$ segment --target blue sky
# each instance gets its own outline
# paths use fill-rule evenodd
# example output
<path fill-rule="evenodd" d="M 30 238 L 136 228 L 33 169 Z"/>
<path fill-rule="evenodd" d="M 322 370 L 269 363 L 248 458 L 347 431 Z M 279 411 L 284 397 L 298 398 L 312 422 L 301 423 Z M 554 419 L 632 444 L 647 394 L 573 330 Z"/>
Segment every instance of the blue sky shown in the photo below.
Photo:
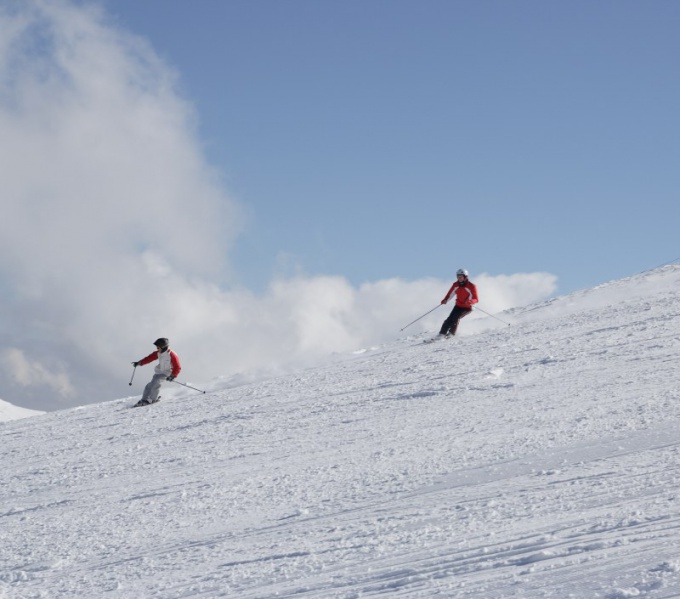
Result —
<path fill-rule="evenodd" d="M 494 313 L 627 276 L 680 258 L 677 246 L 678 196 L 679 4 L 675 2 L 586 2 L 326 1 L 26 0 L 0 4 L 0 175 L 3 206 L 0 239 L 0 399 L 28 408 L 49 410 L 142 392 L 146 371 L 129 387 L 131 363 L 152 351 L 155 338 L 167 337 L 184 362 L 183 380 L 196 383 L 223 376 L 271 375 L 397 339 L 403 326 L 439 304 L 459 267 L 467 267 L 479 289 L 483 311 Z M 437 330 L 449 311 L 440 309 L 407 330 L 409 334 Z"/>
<path fill-rule="evenodd" d="M 177 70 L 181 92 L 195 107 L 206 154 L 223 175 L 226 186 L 246 207 L 248 220 L 231 256 L 239 277 L 248 287 L 263 288 L 275 273 L 297 268 L 309 274 L 341 274 L 356 284 L 388 277 L 450 276 L 462 264 L 475 273 L 551 272 L 557 275 L 561 294 L 630 274 L 679 257 L 675 223 L 679 208 L 677 159 L 679 132 L 680 5 L 673 1 L 482 2 L 377 0 L 337 2 L 110 0 L 104 4 L 120 25 L 147 39 L 163 59 Z"/>

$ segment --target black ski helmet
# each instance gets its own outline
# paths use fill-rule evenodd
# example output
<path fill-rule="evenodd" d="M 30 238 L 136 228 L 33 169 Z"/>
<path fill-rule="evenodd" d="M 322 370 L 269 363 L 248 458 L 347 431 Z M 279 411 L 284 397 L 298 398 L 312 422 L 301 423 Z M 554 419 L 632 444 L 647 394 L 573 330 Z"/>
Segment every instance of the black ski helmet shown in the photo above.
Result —
<path fill-rule="evenodd" d="M 153 344 L 161 349 L 167 349 L 169 346 L 169 340 L 166 338 L 158 338 Z"/>

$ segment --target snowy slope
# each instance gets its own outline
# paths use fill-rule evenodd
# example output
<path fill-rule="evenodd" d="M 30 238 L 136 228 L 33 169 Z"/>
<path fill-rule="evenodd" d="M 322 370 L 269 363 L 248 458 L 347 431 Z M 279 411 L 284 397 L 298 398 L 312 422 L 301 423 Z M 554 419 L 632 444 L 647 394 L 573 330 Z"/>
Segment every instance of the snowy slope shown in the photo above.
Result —
<path fill-rule="evenodd" d="M 370 349 L 297 374 L 229 387 L 203 395 L 186 393 L 147 408 L 129 409 L 132 398 L 1 424 L 0 595 L 3 599 L 82 597 L 177 599 L 191 597 L 346 599 L 371 597 L 452 598 L 608 598 L 680 596 L 680 359 L 680 266 L 671 266 L 502 315 L 513 327 L 491 319 L 463 321 L 464 336 L 431 345 L 409 336 L 390 346 Z"/>
<path fill-rule="evenodd" d="M 6 421 L 29 417 L 45 413 L 41 411 L 32 410 L 16 406 L 6 401 L 0 400 L 0 423 Z"/>

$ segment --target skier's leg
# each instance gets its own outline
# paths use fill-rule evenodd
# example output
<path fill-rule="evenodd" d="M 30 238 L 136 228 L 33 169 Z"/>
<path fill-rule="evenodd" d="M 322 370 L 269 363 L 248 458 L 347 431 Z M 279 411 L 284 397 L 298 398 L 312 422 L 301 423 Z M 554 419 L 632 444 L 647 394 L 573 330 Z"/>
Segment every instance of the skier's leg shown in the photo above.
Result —
<path fill-rule="evenodd" d="M 162 374 L 154 374 L 151 380 L 145 387 L 141 400 L 141 402 L 153 403 L 157 401 L 162 381 L 166 378 L 166 375 Z"/>
<path fill-rule="evenodd" d="M 454 314 L 456 310 L 456 307 L 454 307 L 451 313 L 443 323 L 440 330 L 439 335 L 445 335 L 449 334 L 449 331 L 454 321 Z"/>
<path fill-rule="evenodd" d="M 453 309 L 456 314 L 454 322 L 452 323 L 450 335 L 455 335 L 457 331 L 458 326 L 461 319 L 471 312 L 471 309 L 461 308 L 457 306 Z M 453 317 L 453 312 L 452 315 Z"/>
<path fill-rule="evenodd" d="M 440 330 L 440 335 L 444 335 L 455 334 L 455 332 L 460 315 L 459 313 L 461 309 L 458 306 L 454 306 L 448 318 L 444 322 Z"/>

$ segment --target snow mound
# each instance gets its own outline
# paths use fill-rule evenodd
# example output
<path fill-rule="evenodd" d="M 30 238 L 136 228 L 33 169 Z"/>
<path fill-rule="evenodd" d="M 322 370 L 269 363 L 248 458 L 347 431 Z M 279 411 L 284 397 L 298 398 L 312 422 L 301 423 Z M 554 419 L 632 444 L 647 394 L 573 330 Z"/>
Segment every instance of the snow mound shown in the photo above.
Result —
<path fill-rule="evenodd" d="M 15 420 L 42 414 L 45 412 L 18 407 L 6 401 L 0 400 L 0 422 Z"/>

